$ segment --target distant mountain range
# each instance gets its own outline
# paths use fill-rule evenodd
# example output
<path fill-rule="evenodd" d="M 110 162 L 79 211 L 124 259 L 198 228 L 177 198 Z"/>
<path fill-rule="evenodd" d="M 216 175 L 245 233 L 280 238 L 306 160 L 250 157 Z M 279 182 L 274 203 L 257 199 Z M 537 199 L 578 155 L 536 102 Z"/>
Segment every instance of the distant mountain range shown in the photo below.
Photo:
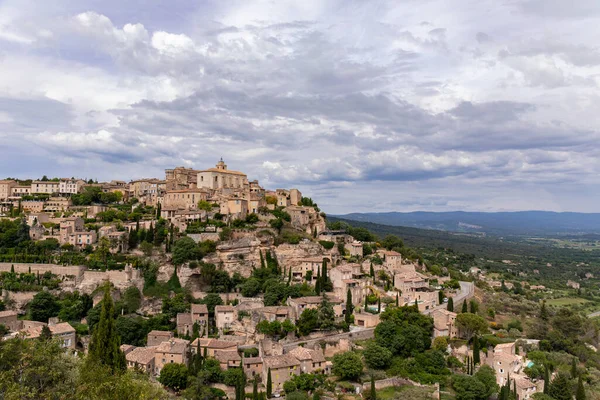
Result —
<path fill-rule="evenodd" d="M 600 213 L 589 213 L 533 211 L 509 212 L 458 212 L 416 212 L 354 213 L 343 215 L 337 215 L 336 217 L 348 220 L 396 226 L 401 226 L 454 232 L 477 233 L 485 235 L 509 236 L 513 235 L 522 236 L 557 236 L 591 234 L 600 234 Z"/>

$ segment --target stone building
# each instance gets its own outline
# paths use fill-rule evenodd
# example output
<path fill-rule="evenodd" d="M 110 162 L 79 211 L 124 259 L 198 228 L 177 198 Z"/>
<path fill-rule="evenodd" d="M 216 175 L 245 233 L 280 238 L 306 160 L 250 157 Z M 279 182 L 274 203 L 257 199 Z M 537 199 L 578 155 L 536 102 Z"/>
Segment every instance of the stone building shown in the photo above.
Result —
<path fill-rule="evenodd" d="M 217 329 L 221 330 L 230 328 L 231 324 L 235 321 L 235 307 L 228 305 L 217 305 L 215 308 L 215 321 Z"/>
<path fill-rule="evenodd" d="M 0 180 L 0 200 L 6 200 L 10 197 L 12 196 L 12 188 L 16 186 L 17 186 L 17 182 L 13 180 Z"/>
<path fill-rule="evenodd" d="M 172 338 L 157 345 L 155 352 L 154 369 L 155 374 L 158 375 L 164 366 L 170 363 L 178 363 L 187 365 L 189 341 L 182 339 Z"/>
<path fill-rule="evenodd" d="M 60 187 L 60 183 L 56 181 L 33 181 L 31 187 L 31 194 L 52 194 L 59 193 Z"/>
<path fill-rule="evenodd" d="M 197 179 L 197 188 L 220 189 L 242 189 L 249 185 L 247 175 L 238 171 L 228 170 L 226 165 L 222 159 L 216 164 L 216 167 L 198 172 Z"/>
<path fill-rule="evenodd" d="M 431 314 L 434 320 L 434 337 L 444 336 L 446 337 L 453 338 L 457 336 L 456 320 L 457 314 L 453 312 L 449 311 L 445 309 L 435 309 Z"/>
<path fill-rule="evenodd" d="M 125 356 L 126 360 L 127 368 L 140 370 L 146 373 L 153 373 L 155 370 L 155 357 L 156 347 L 135 347 L 127 352 Z"/>
<path fill-rule="evenodd" d="M 153 330 L 148 333 L 147 338 L 147 346 L 157 346 L 161 343 L 165 341 L 167 341 L 174 337 L 174 336 L 173 332 L 167 331 L 163 331 Z"/>
<path fill-rule="evenodd" d="M 193 188 L 196 186 L 198 174 L 200 171 L 189 168 L 181 167 L 177 167 L 172 169 L 166 169 L 165 171 L 166 191 L 181 190 Z"/>
<path fill-rule="evenodd" d="M 208 199 L 209 193 L 206 189 L 198 188 L 194 189 L 172 190 L 166 192 L 162 206 L 166 209 L 179 209 L 188 210 L 197 209 L 200 200 L 205 201 Z"/>

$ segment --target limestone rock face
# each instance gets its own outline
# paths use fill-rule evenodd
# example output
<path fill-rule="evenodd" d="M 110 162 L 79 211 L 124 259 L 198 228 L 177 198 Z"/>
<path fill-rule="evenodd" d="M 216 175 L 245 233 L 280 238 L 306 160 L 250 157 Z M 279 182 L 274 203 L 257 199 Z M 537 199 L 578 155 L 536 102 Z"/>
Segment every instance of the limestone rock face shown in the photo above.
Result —
<path fill-rule="evenodd" d="M 278 261 L 281 266 L 289 265 L 292 260 L 310 257 L 318 257 L 326 255 L 323 248 L 320 244 L 306 240 L 295 245 L 291 244 L 282 244 L 275 249 L 275 253 Z"/>
<path fill-rule="evenodd" d="M 250 235 L 245 235 L 240 238 L 234 239 L 220 243 L 217 247 L 217 252 L 204 259 L 205 262 L 214 263 L 217 267 L 222 266 L 223 269 L 231 275 L 237 272 L 245 277 L 250 277 L 253 268 L 260 268 L 260 256 L 259 251 L 264 251 L 270 248 L 273 238 L 269 235 L 260 235 L 252 234 Z"/>

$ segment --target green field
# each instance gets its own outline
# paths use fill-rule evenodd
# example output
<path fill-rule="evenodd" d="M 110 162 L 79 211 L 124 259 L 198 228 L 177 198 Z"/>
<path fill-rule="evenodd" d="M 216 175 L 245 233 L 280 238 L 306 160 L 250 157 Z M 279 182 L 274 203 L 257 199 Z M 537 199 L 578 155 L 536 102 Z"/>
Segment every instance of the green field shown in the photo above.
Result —
<path fill-rule="evenodd" d="M 568 297 L 565 297 L 561 298 L 551 299 L 547 300 L 547 304 L 551 306 L 568 306 L 577 305 L 589 302 L 590 301 L 580 298 Z"/>

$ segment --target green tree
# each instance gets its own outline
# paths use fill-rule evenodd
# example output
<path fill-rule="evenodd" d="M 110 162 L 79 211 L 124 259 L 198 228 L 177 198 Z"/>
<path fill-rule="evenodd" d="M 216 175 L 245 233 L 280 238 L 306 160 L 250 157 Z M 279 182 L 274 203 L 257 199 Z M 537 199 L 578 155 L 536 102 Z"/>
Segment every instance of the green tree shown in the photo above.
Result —
<path fill-rule="evenodd" d="M 126 313 L 133 313 L 139 309 L 141 305 L 142 296 L 139 290 L 136 286 L 131 286 L 125 290 L 123 297 L 123 301 L 125 308 Z"/>
<path fill-rule="evenodd" d="M 324 295 L 322 299 L 321 303 L 318 308 L 318 325 L 321 330 L 326 331 L 331 330 L 335 328 L 335 313 L 332 304 L 328 301 L 327 296 Z"/>
<path fill-rule="evenodd" d="M 190 260 L 197 259 L 199 251 L 198 247 L 194 241 L 194 240 L 186 236 L 176 241 L 173 246 L 172 251 L 172 261 L 175 266 L 180 265 Z"/>
<path fill-rule="evenodd" d="M 487 365 L 482 365 L 479 369 L 474 375 L 475 378 L 481 382 L 485 386 L 486 390 L 486 399 L 492 396 L 498 392 L 498 386 L 496 382 L 496 378 L 494 369 Z"/>
<path fill-rule="evenodd" d="M 453 298 L 451 296 L 448 300 L 447 306 L 447 310 L 451 312 L 455 311 L 454 310 Z"/>
<path fill-rule="evenodd" d="M 371 375 L 370 395 L 370 400 L 375 400 L 377 399 L 375 383 L 374 375 Z"/>
<path fill-rule="evenodd" d="M 333 290 L 333 285 L 328 275 L 327 266 L 327 260 L 328 259 L 324 258 L 322 263 L 321 274 L 321 290 L 325 292 L 327 292 Z"/>
<path fill-rule="evenodd" d="M 474 365 L 476 365 L 480 364 L 480 346 L 479 339 L 476 335 L 473 338 L 473 361 Z"/>
<path fill-rule="evenodd" d="M 544 394 L 548 394 L 550 386 L 550 376 L 549 367 L 547 363 L 545 363 L 544 366 L 544 383 L 543 392 Z"/>
<path fill-rule="evenodd" d="M 352 294 L 350 289 L 348 289 L 347 292 L 346 306 L 345 317 L 345 321 L 347 324 L 351 324 L 352 320 L 353 308 L 352 298 Z"/>
<path fill-rule="evenodd" d="M 549 318 L 548 310 L 547 309 L 545 300 L 543 300 L 541 305 L 540 308 L 540 312 L 539 316 L 543 321 L 547 321 Z"/>
<path fill-rule="evenodd" d="M 303 311 L 298 320 L 297 324 L 298 334 L 301 336 L 306 336 L 314 330 L 318 328 L 319 324 L 318 323 L 318 311 L 315 309 L 310 309 L 308 308 Z"/>
<path fill-rule="evenodd" d="M 272 383 L 271 368 L 269 368 L 268 371 L 266 389 L 266 395 L 269 400 L 272 396 Z"/>
<path fill-rule="evenodd" d="M 113 372 L 125 369 L 125 355 L 120 349 L 120 339 L 116 330 L 115 313 L 114 306 L 110 292 L 109 286 L 107 284 L 102 302 L 102 307 L 99 322 L 94 328 L 89 348 L 89 360 L 94 363 L 104 365 L 111 369 Z"/>
<path fill-rule="evenodd" d="M 577 366 L 577 362 L 575 357 L 572 358 L 571 369 L 571 378 L 573 379 L 577 378 L 579 374 L 578 375 Z"/>
<path fill-rule="evenodd" d="M 471 299 L 469 303 L 469 312 L 475 314 L 478 312 L 479 306 L 479 305 L 475 299 Z"/>
<path fill-rule="evenodd" d="M 575 395 L 576 400 L 586 400 L 586 394 L 585 389 L 583 384 L 583 380 L 581 375 L 579 375 L 578 380 L 577 388 L 576 393 L 576 397 Z"/>
<path fill-rule="evenodd" d="M 468 312 L 467 301 L 465 301 L 467 300 L 463 301 L 462 306 L 461 313 L 466 313 Z"/>
<path fill-rule="evenodd" d="M 39 340 L 48 340 L 52 339 L 52 333 L 48 326 L 44 325 L 42 328 L 42 329 L 39 336 Z"/>
<path fill-rule="evenodd" d="M 556 400 L 572 400 L 573 395 L 570 383 L 568 377 L 563 373 L 558 373 L 556 377 L 552 380 L 547 394 Z"/>
<path fill-rule="evenodd" d="M 209 312 L 209 314 L 214 315 L 214 311 L 216 306 L 219 305 L 223 305 L 223 301 L 221 297 L 217 294 L 213 293 L 209 293 L 199 302 L 202 304 L 206 304 Z"/>
<path fill-rule="evenodd" d="M 456 400 L 486 400 L 488 391 L 485 385 L 479 380 L 472 376 L 464 375 L 455 375 L 452 380 L 452 386 L 456 393 Z"/>
<path fill-rule="evenodd" d="M 339 377 L 344 380 L 356 380 L 361 374 L 363 370 L 363 366 L 362 361 L 360 357 L 356 352 L 348 351 L 349 352 L 340 353 L 336 354 L 333 359 L 333 363 L 332 372 Z"/>
<path fill-rule="evenodd" d="M 457 316 L 456 321 L 456 325 L 462 338 L 466 339 L 468 341 L 476 334 L 482 334 L 486 332 L 488 328 L 487 322 L 481 317 L 475 314 L 466 313 L 462 313 Z"/>
<path fill-rule="evenodd" d="M 381 346 L 376 343 L 369 343 L 365 349 L 363 354 L 365 359 L 366 364 L 369 368 L 376 369 L 383 369 L 387 368 L 390 364 L 392 359 L 392 353 L 388 348 Z"/>
<path fill-rule="evenodd" d="M 141 317 L 136 317 L 134 318 L 126 316 L 119 316 L 116 320 L 115 325 L 117 333 L 121 339 L 122 343 L 138 346 L 144 346 L 145 344 L 147 332 L 144 321 Z"/>
<path fill-rule="evenodd" d="M 49 318 L 57 316 L 60 310 L 60 304 L 54 295 L 47 291 L 43 291 L 36 294 L 29 305 L 29 311 L 31 319 L 35 321 L 48 322 Z"/>
<path fill-rule="evenodd" d="M 176 391 L 184 390 L 187 386 L 188 368 L 184 364 L 174 363 L 169 363 L 164 366 L 161 370 L 160 375 L 158 379 L 161 384 Z"/>

